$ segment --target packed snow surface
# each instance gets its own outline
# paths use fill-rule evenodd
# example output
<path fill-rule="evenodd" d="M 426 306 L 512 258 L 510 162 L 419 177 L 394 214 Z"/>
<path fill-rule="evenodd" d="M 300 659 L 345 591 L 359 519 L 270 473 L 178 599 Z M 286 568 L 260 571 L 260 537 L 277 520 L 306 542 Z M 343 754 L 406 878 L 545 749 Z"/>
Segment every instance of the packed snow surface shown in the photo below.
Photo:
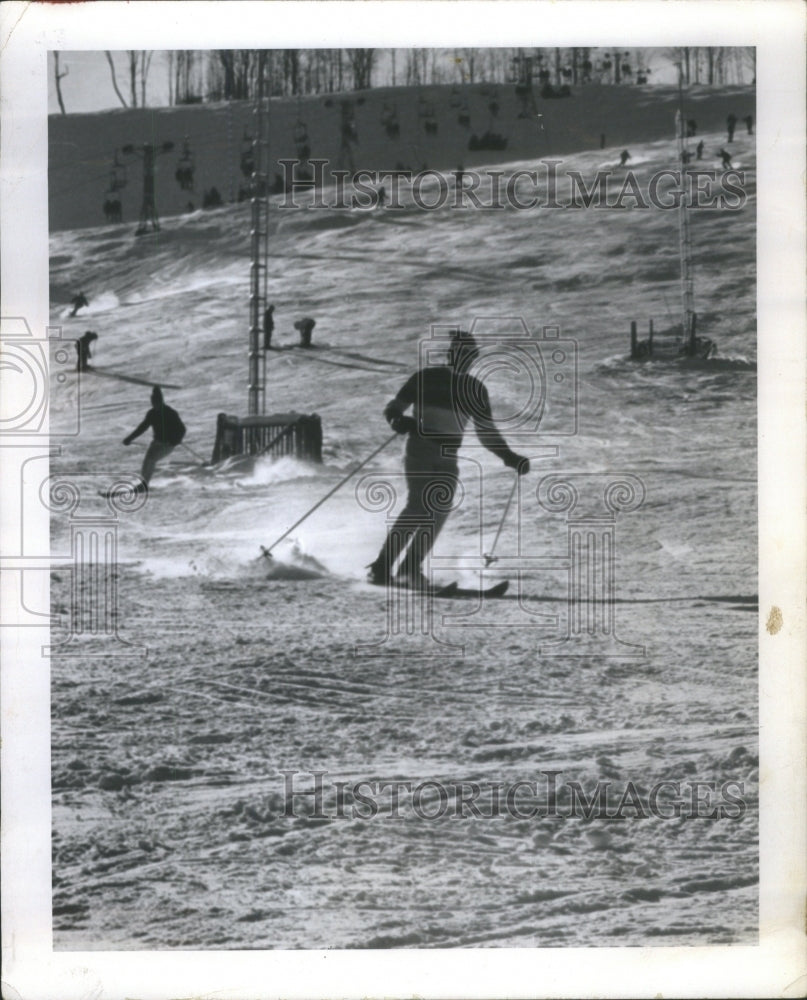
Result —
<path fill-rule="evenodd" d="M 66 339 L 96 330 L 93 365 L 160 384 L 188 427 L 187 442 L 158 467 L 146 505 L 118 518 L 117 628 L 133 658 L 56 655 L 52 658 L 54 943 L 59 949 L 438 947 L 751 943 L 757 928 L 755 149 L 752 136 L 738 134 L 731 149 L 745 169 L 745 207 L 691 212 L 698 328 L 720 345 L 717 359 L 699 364 L 626 362 L 630 320 L 661 330 L 679 321 L 677 213 L 656 209 L 419 210 L 408 197 L 400 210 L 271 210 L 269 299 L 275 303 L 275 350 L 267 360 L 267 411 L 318 412 L 325 432 L 321 466 L 286 458 L 209 466 L 218 412 L 246 415 L 249 204 L 167 219 L 158 234 L 135 238 L 130 224 L 53 233 L 50 312 Z M 360 506 L 352 479 L 265 558 L 260 554 L 387 437 L 382 408 L 418 363 L 418 347 L 434 326 L 522 320 L 533 337 L 552 326 L 577 345 L 577 433 L 554 437 L 542 431 L 510 443 L 534 461 L 502 531 L 488 581 L 511 578 L 510 596 L 456 626 L 474 602 L 434 602 L 435 638 L 405 635 L 373 656 L 355 653 L 386 635 L 387 596 L 361 581 L 385 534 L 384 514 Z M 353 801 L 335 817 L 334 782 L 399 781 L 514 785 L 551 771 L 591 793 L 598 782 L 647 791 L 663 779 L 683 784 L 742 782 L 745 807 L 738 818 L 571 817 L 527 816 L 362 818 Z M 642 656 L 564 656 L 542 645 L 563 635 L 567 617 L 567 516 L 540 508 L 535 493 L 542 476 L 574 473 L 638 476 L 645 489 L 644 504 L 615 518 L 616 634 Z M 52 386 L 52 429 L 80 408 L 80 435 L 63 440 L 52 471 L 107 477 L 138 472 L 146 440 L 121 446 L 149 407 L 149 386 L 108 377 L 72 374 Z M 497 530 L 514 475 L 469 435 L 461 457 L 465 498 L 439 539 L 434 557 L 481 561 Z M 675 161 L 674 142 L 654 141 L 630 146 L 639 184 Z M 312 789 L 312 771 L 327 771 L 322 819 L 310 794 L 295 799 L 296 817 L 284 816 L 284 771 L 298 772 L 294 789 Z M 490 375 L 494 412 L 503 420 L 516 411 L 523 385 L 504 369 Z M 68 633 L 71 574 L 59 570 L 53 581 L 54 643 Z M 562 165 L 590 179 L 619 148 L 571 154 Z M 401 472 L 401 446 L 396 440 L 361 472 L 394 478 Z M 53 516 L 53 551 L 70 553 L 69 518 Z M 299 350 L 293 322 L 315 316 L 314 349 Z M 517 553 L 544 562 L 516 573 L 501 565 Z M 70 319 L 69 299 L 83 288 L 91 306 Z M 725 139 L 716 132 L 704 138 L 713 155 Z M 474 580 L 468 567 L 436 574 Z"/>

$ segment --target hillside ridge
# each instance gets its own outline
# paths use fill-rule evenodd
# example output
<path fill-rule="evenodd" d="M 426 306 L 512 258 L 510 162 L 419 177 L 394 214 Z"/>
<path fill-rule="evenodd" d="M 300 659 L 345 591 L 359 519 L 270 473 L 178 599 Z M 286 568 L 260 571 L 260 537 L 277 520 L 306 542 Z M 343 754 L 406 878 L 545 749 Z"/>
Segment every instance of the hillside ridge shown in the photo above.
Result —
<path fill-rule="evenodd" d="M 564 97 L 545 98 L 504 84 L 387 88 L 295 98 L 271 99 L 270 152 L 273 174 L 283 173 L 278 161 L 285 159 L 326 159 L 334 170 L 451 170 L 519 160 L 544 159 L 597 148 L 613 149 L 672 136 L 679 93 L 675 87 L 587 85 Z M 172 150 L 156 155 L 155 194 L 159 216 L 172 216 L 203 207 L 203 197 L 215 187 L 223 203 L 234 203 L 247 196 L 254 117 L 252 101 L 120 110 L 49 117 L 49 218 L 51 231 L 102 225 L 111 220 L 104 212 L 105 201 L 120 201 L 121 222 L 137 223 L 142 199 L 142 160 L 135 154 L 122 154 L 122 146 L 173 143 Z M 753 86 L 689 87 L 685 96 L 687 116 L 695 120 L 700 131 L 720 131 L 729 112 L 741 119 L 756 111 Z"/>

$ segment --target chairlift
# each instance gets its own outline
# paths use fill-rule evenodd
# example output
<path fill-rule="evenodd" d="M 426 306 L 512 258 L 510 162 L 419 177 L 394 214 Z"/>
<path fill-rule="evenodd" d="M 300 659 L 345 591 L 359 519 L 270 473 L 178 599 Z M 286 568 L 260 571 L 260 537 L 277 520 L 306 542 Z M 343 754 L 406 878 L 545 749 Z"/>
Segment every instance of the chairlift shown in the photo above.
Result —
<path fill-rule="evenodd" d="M 126 165 L 120 162 L 118 158 L 118 151 L 115 149 L 113 163 L 110 173 L 109 192 L 113 193 L 122 189 L 127 186 L 127 176 Z M 124 147 L 123 152 L 126 151 Z"/>
<path fill-rule="evenodd" d="M 299 145 L 308 141 L 308 135 L 306 123 L 298 116 L 293 132 L 294 141 L 295 145 Z"/>
<path fill-rule="evenodd" d="M 391 105 L 385 101 L 380 114 L 380 120 L 389 138 L 396 138 L 400 133 L 400 127 L 397 116 L 397 107 L 394 103 Z"/>
<path fill-rule="evenodd" d="M 434 104 L 426 98 L 420 95 L 419 100 L 419 110 L 418 112 L 420 118 L 433 119 L 435 116 Z"/>
<path fill-rule="evenodd" d="M 193 155 L 190 148 L 189 137 L 185 136 L 183 142 L 183 147 L 182 154 L 178 160 L 175 173 L 175 177 L 182 190 L 193 190 L 193 178 L 195 167 Z"/>
<path fill-rule="evenodd" d="M 185 135 L 183 142 L 182 154 L 179 159 L 177 165 L 181 169 L 189 168 L 192 170 L 194 167 L 194 159 L 190 148 L 189 137 Z"/>
<path fill-rule="evenodd" d="M 253 143 L 253 138 L 249 131 L 245 127 L 242 139 L 242 147 L 240 155 L 240 168 L 243 175 L 248 178 L 252 176 L 255 171 L 255 155 Z"/>

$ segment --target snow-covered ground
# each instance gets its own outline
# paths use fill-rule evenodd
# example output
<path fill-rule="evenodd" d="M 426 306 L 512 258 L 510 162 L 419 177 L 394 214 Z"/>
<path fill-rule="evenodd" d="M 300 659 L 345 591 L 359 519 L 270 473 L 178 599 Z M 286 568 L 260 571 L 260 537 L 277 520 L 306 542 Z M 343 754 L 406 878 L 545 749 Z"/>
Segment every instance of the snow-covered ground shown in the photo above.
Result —
<path fill-rule="evenodd" d="M 149 647 L 147 659 L 53 658 L 54 943 L 57 948 L 245 948 L 694 944 L 754 941 L 757 925 L 756 584 L 755 153 L 753 136 L 737 133 L 731 151 L 745 173 L 746 207 L 691 212 L 699 331 L 718 341 L 719 358 L 699 365 L 626 363 L 629 322 L 662 329 L 676 322 L 679 302 L 677 214 L 657 209 L 419 210 L 407 196 L 403 210 L 273 210 L 269 288 L 280 346 L 298 340 L 291 324 L 305 314 L 317 318 L 313 351 L 279 350 L 267 360 L 267 409 L 320 413 L 325 436 L 323 465 L 261 459 L 252 467 L 205 468 L 183 447 L 160 467 L 143 510 L 120 519 L 117 586 L 121 638 Z M 538 336 L 546 326 L 577 342 L 578 433 L 512 441 L 534 461 L 496 552 L 541 558 L 473 628 L 454 627 L 467 602 L 436 605 L 436 638 L 466 649 L 427 647 L 433 655 L 355 656 L 355 646 L 384 636 L 386 596 L 360 582 L 384 535 L 384 515 L 362 509 L 350 482 L 277 548 L 274 567 L 258 555 L 389 434 L 380 412 L 410 371 L 434 325 L 489 323 L 502 317 Z M 94 329 L 98 367 L 176 386 L 165 397 L 183 415 L 192 451 L 210 458 L 217 412 L 246 414 L 249 205 L 167 219 L 160 233 L 135 240 L 130 224 L 52 233 L 51 315 L 68 339 Z M 742 818 L 421 818 L 283 816 L 283 771 L 327 771 L 327 781 L 394 780 L 514 784 L 553 769 L 590 792 L 598 781 L 648 790 L 661 781 L 745 784 Z M 544 475 L 638 476 L 647 492 L 642 508 L 616 516 L 616 628 L 619 639 L 646 648 L 643 657 L 560 657 L 544 647 L 566 624 L 566 519 L 539 507 L 535 490 Z M 70 415 L 80 395 L 81 431 L 52 462 L 55 472 L 137 473 L 143 447 L 120 445 L 148 408 L 148 387 L 91 375 L 55 383 L 51 426 Z M 513 475 L 470 438 L 462 456 L 466 498 L 439 540 L 435 557 L 477 557 L 491 546 Z M 629 147 L 638 183 L 675 164 L 675 142 L 652 136 Z M 560 171 L 578 170 L 589 182 L 620 150 L 593 148 L 565 156 Z M 490 375 L 494 410 L 503 420 L 519 405 L 520 381 L 501 371 Z M 396 442 L 364 471 L 393 477 L 402 467 Z M 55 574 L 53 609 L 65 613 L 70 602 L 68 573 Z M 69 551 L 68 519 L 53 517 L 53 551 Z M 65 315 L 79 287 L 92 301 L 75 319 Z M 704 134 L 709 168 L 726 135 Z"/>

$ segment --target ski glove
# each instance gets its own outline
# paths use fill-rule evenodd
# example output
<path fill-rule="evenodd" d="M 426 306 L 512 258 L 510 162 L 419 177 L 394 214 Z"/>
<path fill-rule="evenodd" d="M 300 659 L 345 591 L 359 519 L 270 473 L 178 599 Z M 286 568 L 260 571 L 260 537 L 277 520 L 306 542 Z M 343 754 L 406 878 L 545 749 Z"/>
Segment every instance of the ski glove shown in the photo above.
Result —
<path fill-rule="evenodd" d="M 513 468 L 517 470 L 520 475 L 524 475 L 530 471 L 530 464 L 528 459 L 513 452 L 509 452 L 503 460 L 505 465 L 509 468 Z"/>
<path fill-rule="evenodd" d="M 396 401 L 392 400 L 384 409 L 384 416 L 394 431 L 399 434 L 404 434 L 415 431 L 417 427 L 416 421 L 412 418 L 403 416 L 402 410 Z"/>
<path fill-rule="evenodd" d="M 413 432 L 417 429 L 417 424 L 413 417 L 399 416 L 390 420 L 390 426 L 394 432 L 401 435 Z"/>

